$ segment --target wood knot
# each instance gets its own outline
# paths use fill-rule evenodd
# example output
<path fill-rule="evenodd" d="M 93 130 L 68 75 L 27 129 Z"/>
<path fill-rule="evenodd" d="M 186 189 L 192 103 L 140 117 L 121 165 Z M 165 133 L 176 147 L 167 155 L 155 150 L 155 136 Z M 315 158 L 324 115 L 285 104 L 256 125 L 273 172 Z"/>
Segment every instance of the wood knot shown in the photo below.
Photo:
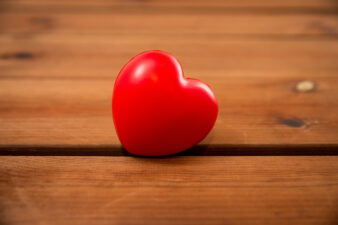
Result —
<path fill-rule="evenodd" d="M 0 56 L 0 58 L 5 59 L 30 59 L 34 57 L 32 53 L 28 52 L 17 52 L 15 53 L 6 53 Z"/>
<path fill-rule="evenodd" d="M 53 22 L 50 18 L 44 17 L 32 17 L 30 20 L 32 24 L 36 25 L 42 29 L 47 30 L 51 29 L 52 27 L 53 29 Z"/>
<path fill-rule="evenodd" d="M 280 119 L 279 122 L 284 125 L 286 125 L 292 127 L 298 128 L 303 126 L 305 125 L 304 121 L 303 121 L 299 119 L 291 118 L 287 118 L 285 119 Z"/>
<path fill-rule="evenodd" d="M 301 81 L 296 84 L 296 91 L 299 92 L 308 92 L 313 91 L 316 87 L 316 86 L 315 82 L 307 80 L 303 80 L 305 81 Z"/>
<path fill-rule="evenodd" d="M 317 31 L 325 34 L 334 35 L 338 32 L 337 31 L 335 27 L 328 24 L 324 23 L 320 21 L 314 21 L 312 22 L 307 26 L 311 29 L 317 30 Z"/>
<path fill-rule="evenodd" d="M 14 54 L 13 53 L 13 57 L 19 59 L 26 59 L 33 58 L 33 57 L 32 53 L 26 52 L 18 52 Z"/>

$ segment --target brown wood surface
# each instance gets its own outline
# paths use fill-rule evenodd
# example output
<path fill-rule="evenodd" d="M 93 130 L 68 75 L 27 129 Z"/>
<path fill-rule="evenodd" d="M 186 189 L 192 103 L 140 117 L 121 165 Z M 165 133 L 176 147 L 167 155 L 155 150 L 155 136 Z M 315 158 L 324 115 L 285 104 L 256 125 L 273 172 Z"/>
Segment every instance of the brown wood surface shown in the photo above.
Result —
<path fill-rule="evenodd" d="M 338 224 L 338 35 L 338 3 L 334 0 L 267 1 L 175 0 L 121 1 L 117 0 L 79 1 L 57 0 L 0 0 L 0 224 L 289 224 Z M 203 80 L 212 87 L 219 102 L 220 112 L 214 129 L 201 144 L 179 156 L 157 159 L 131 157 L 123 150 L 115 133 L 111 116 L 111 98 L 113 83 L 120 69 L 134 55 L 149 49 L 160 49 L 173 53 L 181 63 L 186 76 Z"/>
<path fill-rule="evenodd" d="M 330 144 L 337 145 L 338 137 L 337 111 L 338 81 L 337 77 L 319 77 L 314 80 L 320 85 L 317 90 L 307 93 L 299 93 L 294 90 L 298 80 L 293 78 L 272 77 L 268 78 L 256 76 L 250 78 L 236 77 L 230 77 L 226 79 L 214 76 L 209 82 L 221 104 L 219 116 L 214 129 L 203 143 L 212 145 L 217 144 L 277 145 L 288 144 L 293 145 L 316 144 Z M 113 81 L 109 79 L 23 79 L 9 79 L 1 80 L 0 87 L 1 113 L 0 142 L 0 146 L 15 145 L 91 145 L 120 145 L 114 130 L 111 115 L 111 93 Z M 326 107 L 330 105 L 330 111 Z M 292 121 L 297 122 L 293 126 Z"/>
<path fill-rule="evenodd" d="M 4 224 L 197 224 L 313 224 L 333 224 L 337 223 L 338 198 L 338 156 L 294 157 L 177 157 L 165 159 L 156 159 L 121 157 L 20 157 L 2 157 L 0 159 L 0 203 L 2 214 L 0 221 Z"/>
<path fill-rule="evenodd" d="M 167 35 L 174 34 L 182 36 L 195 34 L 206 35 L 244 35 L 248 36 L 257 35 L 283 36 L 292 35 L 336 35 L 338 26 L 336 18 L 334 14 L 286 14 L 278 15 L 264 14 L 258 15 L 254 13 L 236 14 L 231 13 L 225 14 L 220 13 L 201 15 L 196 13 L 187 15 L 182 13 L 155 13 L 157 12 L 143 13 L 142 11 L 133 13 L 124 13 L 119 11 L 107 14 L 98 13 L 84 14 L 75 14 L 71 12 L 59 13 L 45 11 L 33 12 L 12 12 L 2 13 L 0 18 L 8 22 L 0 26 L 3 31 L 16 33 L 29 31 L 31 33 L 44 32 L 81 33 L 122 34 L 128 35 L 143 34 Z"/>

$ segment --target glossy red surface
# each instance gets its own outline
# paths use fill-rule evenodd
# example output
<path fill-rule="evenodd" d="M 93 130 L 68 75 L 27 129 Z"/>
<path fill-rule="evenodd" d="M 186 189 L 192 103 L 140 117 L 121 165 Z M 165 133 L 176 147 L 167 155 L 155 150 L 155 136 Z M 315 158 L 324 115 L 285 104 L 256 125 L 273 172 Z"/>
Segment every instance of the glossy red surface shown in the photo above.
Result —
<path fill-rule="evenodd" d="M 198 80 L 189 78 L 184 78 L 182 69 L 178 61 L 171 55 L 162 51 L 148 51 L 140 54 L 131 59 L 121 70 L 115 82 L 112 103 L 114 124 L 119 138 L 126 150 L 133 154 L 147 156 L 158 156 L 174 154 L 185 150 L 195 145 L 204 139 L 212 128 L 216 120 L 218 112 L 218 105 L 214 94 L 210 88 L 204 83 Z"/>

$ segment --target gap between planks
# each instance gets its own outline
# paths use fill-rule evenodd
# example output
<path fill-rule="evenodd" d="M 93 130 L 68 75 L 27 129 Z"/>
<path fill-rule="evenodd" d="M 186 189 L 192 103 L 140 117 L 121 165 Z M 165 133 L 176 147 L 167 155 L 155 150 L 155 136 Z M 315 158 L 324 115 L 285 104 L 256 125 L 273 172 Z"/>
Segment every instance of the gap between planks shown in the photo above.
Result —
<path fill-rule="evenodd" d="M 6 1 L 2 1 L 2 8 L 8 11 L 28 12 L 26 11 L 36 12 L 43 11 L 61 13 L 67 12 L 76 13 L 81 13 L 96 12 L 101 14 L 104 13 L 120 12 L 129 13 L 141 12 L 172 13 L 182 12 L 187 13 L 228 13 L 235 14 L 248 12 L 253 13 L 291 14 L 295 13 L 326 14 L 330 13 L 335 14 L 337 11 L 337 3 L 331 0 L 315 1 L 272 1 L 274 2 L 261 0 L 257 1 L 183 1 L 113 1 L 106 2 L 98 1 L 93 2 L 87 1 L 81 1 L 81 3 L 73 2 L 71 3 L 63 1 L 49 1 L 45 2 L 37 1 Z"/>
<path fill-rule="evenodd" d="M 162 157 L 154 157 L 157 158 L 170 158 L 176 156 L 338 156 L 338 144 L 334 144 L 306 145 L 307 144 L 299 145 L 245 145 L 241 144 L 225 145 L 211 145 L 199 144 L 183 152 L 174 155 Z M 124 156 L 143 157 L 141 156 L 135 156 L 126 151 L 121 145 L 90 146 L 65 146 L 67 145 L 59 146 L 46 146 L 10 145 L 8 146 L 0 146 L 0 156 L 58 156 Z"/>

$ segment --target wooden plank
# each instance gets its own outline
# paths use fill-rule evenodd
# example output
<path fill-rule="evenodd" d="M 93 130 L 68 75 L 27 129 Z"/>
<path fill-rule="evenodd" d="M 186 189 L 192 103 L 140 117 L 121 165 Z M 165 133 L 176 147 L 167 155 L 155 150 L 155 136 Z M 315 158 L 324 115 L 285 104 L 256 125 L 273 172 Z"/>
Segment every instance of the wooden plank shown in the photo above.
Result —
<path fill-rule="evenodd" d="M 338 196 L 338 157 L 181 157 L 162 159 L 152 159 L 125 157 L 2 157 L 0 159 L 0 184 L 1 224 L 141 224 L 277 224 L 335 224 L 337 220 Z"/>
<path fill-rule="evenodd" d="M 338 81 L 336 76 L 332 75 L 328 77 L 310 77 L 316 84 L 316 89 L 309 92 L 297 92 L 295 89 L 299 81 L 299 77 L 268 76 L 262 77 L 256 76 L 248 77 L 238 76 L 204 78 L 206 82 L 210 84 L 216 95 L 220 104 L 219 116 L 214 129 L 202 144 L 217 145 L 241 144 L 248 145 L 281 145 L 332 144 L 337 146 L 338 142 L 337 92 L 338 88 Z M 2 79 L 0 83 L 0 143 L 3 147 L 16 145 L 39 146 L 57 145 L 64 146 L 73 146 L 84 145 L 97 146 L 101 145 L 118 146 L 118 141 L 114 131 L 111 116 L 111 96 L 113 84 L 113 79 L 50 79 L 43 80 L 24 79 Z"/>
<path fill-rule="evenodd" d="M 1 92 L 2 124 L 1 134 L 3 138 L 1 143 L 3 147 L 12 145 L 43 146 L 53 145 L 66 146 L 90 145 L 95 146 L 118 146 L 118 141 L 112 127 L 110 101 L 114 79 L 126 61 L 134 55 L 147 48 L 162 49 L 172 52 L 181 61 L 186 74 L 205 81 L 212 86 L 220 103 L 220 113 L 214 132 L 205 140 L 203 144 L 273 145 L 337 144 L 337 64 L 338 52 L 335 40 L 320 41 L 316 40 L 297 40 L 291 41 L 232 39 L 224 40 L 218 37 L 208 38 L 194 37 L 190 36 L 185 39 L 168 37 L 145 38 L 120 36 L 113 39 L 88 35 L 85 39 L 79 40 L 77 35 L 63 35 L 57 36 L 45 34 L 36 36 L 31 40 L 16 40 L 9 36 L 2 36 L 1 42 L 7 43 L 3 51 Z M 295 91 L 296 84 L 303 80 L 311 80 L 317 84 L 314 92 L 300 93 Z M 191 48 L 188 44 L 200 48 Z"/>
<path fill-rule="evenodd" d="M 338 46 L 336 40 L 291 39 L 293 40 L 232 38 L 225 39 L 220 36 L 197 36 L 191 35 L 180 37 L 156 36 L 96 35 L 84 35 L 79 39 L 80 35 L 72 34 L 57 35 L 53 34 L 41 34 L 25 39 L 16 39 L 8 35 L 0 35 L 0 42 L 3 46 L 0 50 L 0 77 L 75 77 L 106 78 L 115 77 L 124 64 L 131 58 L 140 52 L 151 49 L 159 49 L 167 51 L 176 56 L 181 63 L 186 74 L 198 78 L 205 78 L 237 76 L 246 77 L 257 76 L 262 77 L 273 76 L 293 77 L 297 79 L 309 79 L 322 76 L 335 76 L 338 70 Z"/>
<path fill-rule="evenodd" d="M 123 34 L 131 36 L 138 34 L 145 34 L 154 35 L 158 34 L 179 36 L 188 34 L 229 35 L 267 35 L 272 36 L 285 35 L 289 36 L 302 35 L 308 35 L 317 36 L 321 35 L 336 36 L 338 28 L 338 20 L 336 14 L 283 14 L 277 15 L 265 13 L 257 14 L 250 13 L 238 14 L 233 14 L 227 13 L 217 14 L 209 12 L 204 14 L 168 13 L 145 12 L 131 13 L 127 13 L 118 11 L 110 14 L 94 13 L 87 13 L 75 14 L 71 12 L 60 14 L 43 11 L 41 12 L 4 12 L 0 14 L 0 20 L 7 23 L 1 23 L 0 28 L 2 32 L 8 32 L 31 35 L 39 32 L 48 33 L 60 32 L 65 33 L 94 33 L 97 35 L 103 33 Z"/>

